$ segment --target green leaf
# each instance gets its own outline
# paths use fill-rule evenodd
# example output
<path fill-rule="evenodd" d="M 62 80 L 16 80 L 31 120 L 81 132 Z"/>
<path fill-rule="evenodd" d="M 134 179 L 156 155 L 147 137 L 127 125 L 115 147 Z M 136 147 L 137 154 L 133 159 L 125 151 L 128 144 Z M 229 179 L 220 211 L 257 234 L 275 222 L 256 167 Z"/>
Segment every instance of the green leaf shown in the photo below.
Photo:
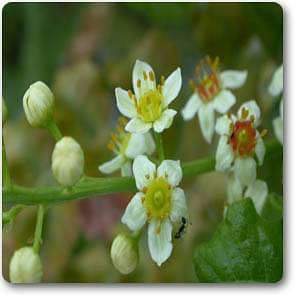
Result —
<path fill-rule="evenodd" d="M 282 278 L 283 260 L 282 218 L 272 222 L 268 221 L 257 214 L 251 199 L 244 199 L 234 203 L 229 207 L 225 218 L 218 228 L 211 240 L 199 246 L 196 250 L 194 256 L 194 264 L 197 277 L 200 282 L 277 282 Z"/>

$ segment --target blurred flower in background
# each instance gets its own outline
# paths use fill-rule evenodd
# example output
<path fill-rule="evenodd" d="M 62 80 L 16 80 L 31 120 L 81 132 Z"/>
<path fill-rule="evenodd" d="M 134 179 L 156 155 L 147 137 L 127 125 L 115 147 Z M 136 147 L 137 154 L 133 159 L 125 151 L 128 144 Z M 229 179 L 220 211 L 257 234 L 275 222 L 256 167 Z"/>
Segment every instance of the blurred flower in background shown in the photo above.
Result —
<path fill-rule="evenodd" d="M 231 109 L 235 111 L 246 99 L 257 99 L 263 118 L 262 125 L 273 137 L 272 120 L 278 116 L 279 106 L 275 106 L 268 89 L 274 70 L 282 63 L 282 9 L 275 3 L 111 3 L 92 4 L 78 3 L 70 4 L 8 3 L 3 10 L 3 95 L 9 114 L 4 133 L 8 162 L 13 180 L 18 184 L 31 186 L 56 184 L 51 172 L 51 156 L 55 143 L 44 130 L 31 128 L 26 121 L 22 105 L 22 98 L 30 83 L 43 80 L 50 88 L 55 96 L 55 118 L 64 135 L 73 137 L 79 141 L 85 156 L 85 173 L 89 176 L 101 176 L 98 169 L 100 164 L 111 159 L 111 153 L 106 146 L 119 115 L 114 94 L 116 86 L 132 87 L 130 75 L 137 58 L 149 62 L 157 74 L 169 74 L 180 65 L 182 78 L 182 90 L 171 106 L 177 111 L 181 110 L 192 93 L 187 82 L 193 78 L 195 65 L 206 55 L 219 56 L 222 63 L 221 69 L 248 70 L 247 82 L 234 92 L 237 102 Z M 226 200 L 225 175 L 213 172 L 192 179 L 185 179 L 182 185 L 189 203 L 191 225 L 182 239 L 174 242 L 172 256 L 159 269 L 151 259 L 148 251 L 140 251 L 140 262 L 136 270 L 128 275 L 121 275 L 113 266 L 110 256 L 110 247 L 115 235 L 126 228 L 119 220 L 133 194 L 120 194 L 68 202 L 61 205 L 51 207 L 46 215 L 41 253 L 45 282 L 196 282 L 191 259 L 195 245 L 210 238 L 223 215 L 223 207 Z M 178 113 L 172 127 L 162 132 L 167 159 L 187 161 L 215 153 L 218 137 L 213 137 L 210 145 L 206 143 L 200 131 L 197 118 L 185 123 Z M 30 244 L 35 223 L 35 209 L 29 206 L 19 214 L 14 223 L 3 231 L 3 276 L 8 279 L 9 260 L 15 250 Z M 267 156 L 258 177 L 267 182 L 270 191 L 280 192 L 282 188 L 282 164 L 272 165 L 276 157 Z M 147 248 L 147 236 L 143 235 L 140 247 Z"/>

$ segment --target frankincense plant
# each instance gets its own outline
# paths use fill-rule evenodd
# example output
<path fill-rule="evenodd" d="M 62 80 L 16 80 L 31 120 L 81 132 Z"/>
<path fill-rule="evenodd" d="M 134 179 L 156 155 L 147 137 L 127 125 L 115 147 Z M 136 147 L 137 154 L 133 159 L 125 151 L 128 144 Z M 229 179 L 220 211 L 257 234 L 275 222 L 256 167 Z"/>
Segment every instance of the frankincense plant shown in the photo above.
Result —
<path fill-rule="evenodd" d="M 115 88 L 116 104 L 122 116 L 119 120 L 108 144 L 113 156 L 111 160 L 100 165 L 98 170 L 107 176 L 89 177 L 84 170 L 85 158 L 83 150 L 78 140 L 62 134 L 54 119 L 55 98 L 52 92 L 46 84 L 40 81 L 31 85 L 24 95 L 23 106 L 27 120 L 31 126 L 47 129 L 56 142 L 52 155 L 52 173 L 57 182 L 57 186 L 29 188 L 17 185 L 13 182 L 8 169 L 4 141 L 2 145 L 3 181 L 3 202 L 12 208 L 3 213 L 3 224 L 10 223 L 25 205 L 37 205 L 37 220 L 32 246 L 17 249 L 11 259 L 10 266 L 10 281 L 16 283 L 32 283 L 41 282 L 43 275 L 42 261 L 39 254 L 42 241 L 42 231 L 44 216 L 48 209 L 61 202 L 81 199 L 89 196 L 131 191 L 135 193 L 124 211 L 121 221 L 128 228 L 128 232 L 120 232 L 112 242 L 110 254 L 113 265 L 121 274 L 128 274 L 134 271 L 139 262 L 139 242 L 144 230 L 147 231 L 148 246 L 151 258 L 160 267 L 172 254 L 174 239 L 179 239 L 188 232 L 188 224 L 192 223 L 189 213 L 189 194 L 181 188 L 181 183 L 184 178 L 215 170 L 227 174 L 227 197 L 224 209 L 224 219 L 212 240 L 196 249 L 194 260 L 196 273 L 200 281 L 230 281 L 259 280 L 270 277 L 270 281 L 280 280 L 273 274 L 281 274 L 282 262 L 280 239 L 269 234 L 269 226 L 263 218 L 267 214 L 266 209 L 269 198 L 268 208 L 274 201 L 268 189 L 267 183 L 259 178 L 257 169 L 263 165 L 265 157 L 280 147 L 283 141 L 283 108 L 281 99 L 280 116 L 273 121 L 275 134 L 281 144 L 274 140 L 264 141 L 267 131 L 259 129 L 262 117 L 261 111 L 255 100 L 245 101 L 238 110 L 236 115 L 231 111 L 236 101 L 236 97 L 231 90 L 238 88 L 246 83 L 247 71 L 220 71 L 218 66 L 219 60 L 205 57 L 196 68 L 196 76 L 191 85 L 194 92 L 180 113 L 184 120 L 189 120 L 198 114 L 201 131 L 205 140 L 210 143 L 215 132 L 220 136 L 216 152 L 210 156 L 186 163 L 180 156 L 175 160 L 168 159 L 161 134 L 171 126 L 175 117 L 180 117 L 176 110 L 170 107 L 179 94 L 182 87 L 181 68 L 177 68 L 166 79 L 162 76 L 159 82 L 150 64 L 140 60 L 136 61 L 133 69 L 132 80 L 133 90 L 126 90 L 119 87 Z M 281 66 L 275 73 L 269 88 L 270 94 L 274 96 L 281 94 L 283 86 L 283 67 Z M 274 264 L 276 272 L 271 274 L 260 269 L 261 259 L 268 259 L 268 264 Z M 7 110 L 3 99 L 2 104 L 2 127 L 7 121 Z M 223 246 L 227 253 L 227 262 L 231 261 L 232 265 L 225 265 L 221 253 Z M 108 177 L 107 175 L 118 171 L 121 177 Z M 260 273 L 252 278 L 249 274 L 257 269 Z M 240 270 L 239 260 L 246 265 L 244 270 Z M 216 120 L 215 111 L 220 115 Z M 250 259 L 253 265 L 247 265 Z M 241 236 L 247 243 L 241 241 Z"/>

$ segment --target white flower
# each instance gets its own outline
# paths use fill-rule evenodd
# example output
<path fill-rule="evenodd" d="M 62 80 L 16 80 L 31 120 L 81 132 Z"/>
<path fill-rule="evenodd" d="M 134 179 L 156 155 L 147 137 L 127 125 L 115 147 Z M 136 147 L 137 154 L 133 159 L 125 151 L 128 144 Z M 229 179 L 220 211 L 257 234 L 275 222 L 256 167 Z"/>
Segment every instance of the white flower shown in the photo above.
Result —
<path fill-rule="evenodd" d="M 182 111 L 183 120 L 189 120 L 193 118 L 197 112 L 201 129 L 206 142 L 211 143 L 215 128 L 215 111 L 216 111 L 222 114 L 226 113 L 236 102 L 236 98 L 229 89 L 235 89 L 240 87 L 245 83 L 247 76 L 247 71 L 239 71 L 229 70 L 221 72 L 218 71 L 218 61 L 217 57 L 212 63 L 211 58 L 207 57 L 202 60 L 196 69 L 196 82 L 193 82 L 194 94 L 190 97 Z"/>
<path fill-rule="evenodd" d="M 277 96 L 281 94 L 283 90 L 283 65 L 281 65 L 274 73 L 273 77 L 272 78 L 271 83 L 269 86 L 269 92 L 273 97 Z"/>
<path fill-rule="evenodd" d="M 107 174 L 113 173 L 117 170 L 121 169 L 122 176 L 132 176 L 132 160 L 136 158 L 139 155 L 146 154 L 151 155 L 155 150 L 155 144 L 150 132 L 144 134 L 138 133 L 129 133 L 124 131 L 124 127 L 127 122 L 125 118 L 119 118 L 117 129 L 117 134 L 112 134 L 108 147 L 116 156 L 111 160 L 100 165 L 99 168 L 100 172 Z"/>
<path fill-rule="evenodd" d="M 217 149 L 216 156 L 216 170 L 221 171 L 233 171 L 235 176 L 240 182 L 243 187 L 252 184 L 256 179 L 256 171 L 257 163 L 253 157 L 255 154 L 259 165 L 262 165 L 265 153 L 265 146 L 262 137 L 264 133 L 260 134 L 256 128 L 260 122 L 260 110 L 255 101 L 252 100 L 245 103 L 239 109 L 237 117 L 233 115 L 224 115 L 217 120 L 216 127 L 216 132 L 221 135 Z"/>
<path fill-rule="evenodd" d="M 43 273 L 41 260 L 38 254 L 34 251 L 32 247 L 23 247 L 16 251 L 15 252 L 10 262 L 9 271 L 10 281 L 13 283 L 38 283 L 41 281 Z"/>
<path fill-rule="evenodd" d="M 274 73 L 269 89 L 270 94 L 275 97 L 281 94 L 283 90 L 283 65 L 281 65 Z M 283 144 L 283 99 L 282 97 L 280 104 L 280 115 L 276 118 L 273 121 L 273 126 L 275 134 L 278 140 Z"/>
<path fill-rule="evenodd" d="M 138 256 L 138 248 L 137 244 L 135 240 L 129 236 L 123 234 L 119 234 L 114 240 L 111 247 L 111 258 L 113 263 L 115 267 L 120 273 L 124 274 L 128 274 L 135 270 L 136 267 L 138 262 L 139 257 Z"/>
<path fill-rule="evenodd" d="M 66 187 L 69 187 L 73 185 L 80 179 L 83 174 L 84 168 L 84 155 L 80 145 L 71 137 L 64 137 L 56 143 L 54 150 L 52 154 L 52 171 L 54 176 L 58 183 Z"/>
<path fill-rule="evenodd" d="M 121 88 L 116 88 L 115 92 L 117 101 L 117 106 L 120 112 L 125 116 L 131 119 L 125 128 L 128 131 L 134 133 L 146 133 L 151 127 L 157 132 L 161 132 L 171 126 L 173 119 L 177 112 L 173 109 L 169 109 L 168 106 L 178 95 L 182 84 L 181 71 L 179 67 L 165 80 L 162 78 L 160 85 L 156 85 L 156 81 L 154 72 L 150 65 L 144 62 L 137 60 L 134 66 L 133 73 L 133 84 L 134 94 Z"/>
<path fill-rule="evenodd" d="M 236 201 L 242 200 L 244 198 L 251 198 L 253 201 L 255 207 L 258 214 L 261 214 L 268 195 L 268 188 L 266 182 L 265 182 L 261 180 L 256 180 L 248 186 L 245 188 L 242 186 L 239 180 L 237 180 L 233 174 L 230 174 L 228 178 L 227 192 L 228 198 L 228 203 L 230 204 Z"/>
<path fill-rule="evenodd" d="M 52 119 L 53 115 L 54 107 L 54 96 L 51 91 L 45 83 L 38 81 L 31 85 L 30 85 L 29 89 L 25 92 L 23 99 L 23 106 L 25 113 L 27 119 L 31 126 L 36 127 L 42 127 L 46 126 L 48 122 Z"/>
<path fill-rule="evenodd" d="M 280 115 L 276 118 L 273 121 L 273 126 L 276 137 L 280 142 L 282 145 L 283 143 L 283 132 L 284 134 L 283 125 L 283 99 L 281 99 L 280 106 Z"/>
<path fill-rule="evenodd" d="M 187 209 L 185 195 L 182 189 L 177 187 L 182 178 L 182 170 L 179 161 L 168 160 L 164 160 L 157 169 L 155 165 L 145 156 L 141 155 L 134 160 L 133 167 L 133 171 L 137 187 L 139 191 L 130 201 L 122 218 L 122 222 L 128 226 L 131 231 L 139 231 L 148 221 L 148 244 L 150 252 L 152 258 L 159 266 L 168 259 L 172 251 L 172 224 L 177 224 L 181 221 L 182 217 L 187 217 Z"/>

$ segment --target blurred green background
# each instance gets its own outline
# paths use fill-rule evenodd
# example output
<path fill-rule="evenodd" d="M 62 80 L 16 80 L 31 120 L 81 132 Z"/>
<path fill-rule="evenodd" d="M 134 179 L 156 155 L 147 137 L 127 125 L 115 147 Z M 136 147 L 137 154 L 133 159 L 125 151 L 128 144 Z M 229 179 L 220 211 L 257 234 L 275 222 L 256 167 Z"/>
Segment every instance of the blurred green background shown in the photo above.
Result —
<path fill-rule="evenodd" d="M 131 88 L 131 72 L 136 59 L 144 60 L 152 65 L 157 75 L 168 75 L 178 66 L 182 68 L 183 88 L 177 100 L 172 105 L 176 110 L 182 108 L 191 93 L 188 82 L 193 76 L 196 65 L 204 55 L 219 56 L 222 69 L 246 69 L 250 72 L 245 86 L 235 92 L 238 102 L 233 111 L 245 100 L 256 99 L 261 107 L 263 116 L 263 127 L 269 129 L 268 139 L 272 137 L 272 119 L 278 115 L 278 102 L 268 95 L 267 88 L 276 67 L 282 63 L 283 41 L 283 21 L 282 10 L 277 4 L 249 3 L 135 3 L 85 4 L 55 3 L 51 4 L 9 3 L 3 8 L 3 95 L 9 111 L 9 121 L 4 128 L 4 136 L 11 175 L 16 183 L 28 186 L 56 184 L 51 174 L 50 163 L 54 142 L 45 130 L 29 128 L 22 109 L 22 97 L 29 85 L 39 79 L 48 84 L 54 92 L 56 99 L 55 118 L 64 135 L 71 135 L 83 146 L 86 159 L 86 173 L 91 176 L 101 176 L 97 165 L 113 157 L 106 147 L 119 115 L 114 95 L 114 87 Z M 131 195 L 123 194 L 92 198 L 52 207 L 47 213 L 43 235 L 42 258 L 44 266 L 44 282 L 197 282 L 191 259 L 195 245 L 209 238 L 222 218 L 224 201 L 226 201 L 225 176 L 214 172 L 183 181 L 189 205 L 191 224 L 183 240 L 175 242 L 172 257 L 159 269 L 150 258 L 145 235 L 140 246 L 140 263 L 136 271 L 127 276 L 120 275 L 112 266 L 109 255 L 110 244 L 116 233 L 127 229 L 121 225 L 120 218 Z M 215 135 L 212 145 L 207 145 L 202 137 L 197 118 L 184 124 L 179 113 L 171 129 L 164 132 L 167 157 L 188 161 L 214 153 L 218 139 Z M 8 263 L 14 250 L 32 242 L 35 223 L 35 207 L 24 209 L 11 226 L 3 229 L 3 276 L 8 279 Z M 275 157 L 268 157 L 259 177 L 268 181 L 269 191 L 282 193 L 282 163 L 281 154 Z"/>

